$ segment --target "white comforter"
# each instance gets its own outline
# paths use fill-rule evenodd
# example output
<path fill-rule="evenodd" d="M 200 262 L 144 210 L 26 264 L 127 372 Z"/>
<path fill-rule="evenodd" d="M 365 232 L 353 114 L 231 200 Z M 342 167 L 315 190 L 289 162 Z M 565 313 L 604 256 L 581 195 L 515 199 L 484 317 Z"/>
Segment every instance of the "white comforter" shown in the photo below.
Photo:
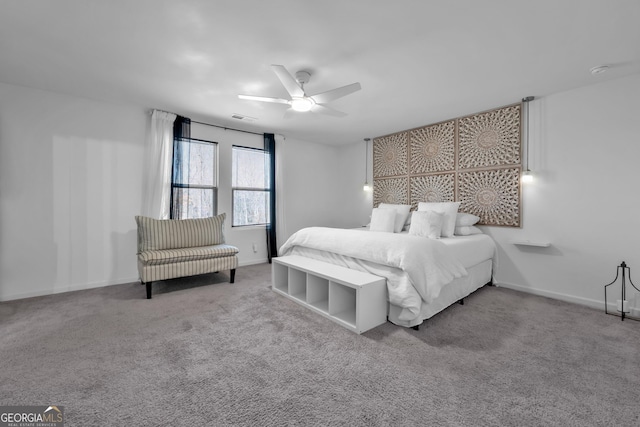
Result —
<path fill-rule="evenodd" d="M 466 269 L 453 255 L 448 247 L 440 241 L 416 236 L 377 232 L 365 232 L 360 230 L 313 227 L 303 229 L 293 234 L 280 249 L 279 255 L 285 256 L 297 246 L 335 253 L 400 269 L 408 274 L 410 282 L 388 283 L 389 301 L 403 307 L 407 320 L 417 316 L 420 311 L 421 299 L 428 303 L 438 296 L 442 288 L 454 279 L 468 275 Z"/>

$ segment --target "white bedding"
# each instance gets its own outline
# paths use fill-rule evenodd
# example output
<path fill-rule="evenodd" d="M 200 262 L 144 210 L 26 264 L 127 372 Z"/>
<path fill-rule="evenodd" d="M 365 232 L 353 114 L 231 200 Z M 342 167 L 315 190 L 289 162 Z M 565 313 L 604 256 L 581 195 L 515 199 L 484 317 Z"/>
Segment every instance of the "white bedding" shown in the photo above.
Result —
<path fill-rule="evenodd" d="M 457 259 L 461 261 L 466 268 L 477 265 L 482 262 L 494 258 L 496 247 L 492 238 L 485 234 L 476 234 L 478 235 L 459 236 L 455 236 L 448 238 L 439 239 L 452 250 Z"/>
<path fill-rule="evenodd" d="M 419 316 L 422 301 L 429 302 L 438 297 L 441 289 L 452 280 L 467 275 L 464 264 L 454 253 L 459 244 L 453 243 L 451 248 L 443 241 L 448 239 L 433 240 L 404 234 L 371 232 L 317 227 L 311 227 L 299 231 L 292 235 L 280 249 L 279 255 L 297 254 L 327 261 L 374 274 L 387 278 L 389 302 L 402 308 L 400 319 L 411 320 Z M 470 250 L 463 258 L 473 259 L 474 250 Z M 467 252 L 460 249 L 461 254 Z"/>

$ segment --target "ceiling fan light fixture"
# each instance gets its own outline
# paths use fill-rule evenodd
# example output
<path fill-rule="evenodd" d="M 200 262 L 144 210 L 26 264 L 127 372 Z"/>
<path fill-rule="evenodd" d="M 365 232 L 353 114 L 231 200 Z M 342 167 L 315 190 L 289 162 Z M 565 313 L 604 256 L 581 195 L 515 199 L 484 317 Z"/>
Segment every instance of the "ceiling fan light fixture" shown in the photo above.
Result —
<path fill-rule="evenodd" d="M 292 109 L 299 112 L 306 112 L 311 110 L 315 104 L 315 103 L 311 98 L 307 97 L 294 97 L 290 103 Z"/>

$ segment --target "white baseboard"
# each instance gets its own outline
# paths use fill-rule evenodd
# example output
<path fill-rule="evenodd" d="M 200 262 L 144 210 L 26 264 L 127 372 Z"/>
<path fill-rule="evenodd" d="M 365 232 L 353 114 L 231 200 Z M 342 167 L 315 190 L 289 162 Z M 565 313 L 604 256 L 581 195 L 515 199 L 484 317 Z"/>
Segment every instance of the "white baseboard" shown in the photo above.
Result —
<path fill-rule="evenodd" d="M 0 302 L 50 295 L 75 291 L 92 289 L 135 282 L 139 282 L 139 278 L 137 277 L 119 279 L 116 281 L 104 281 L 78 285 L 58 286 L 53 289 L 44 289 L 12 294 L 0 294 Z"/>
<path fill-rule="evenodd" d="M 494 282 L 495 285 L 499 287 L 503 287 L 527 293 L 541 296 L 586 306 L 604 311 L 604 300 L 595 300 L 561 293 L 550 291 L 526 287 L 510 283 L 504 283 Z M 615 300 L 612 304 L 607 304 L 615 310 Z"/>
<path fill-rule="evenodd" d="M 22 299 L 42 296 L 62 293 L 90 289 L 123 284 L 135 282 L 139 282 L 139 276 L 120 279 L 116 281 L 111 281 L 97 282 L 79 285 L 58 286 L 53 289 L 47 289 L 35 290 L 26 292 L 5 294 L 0 293 L 0 302 Z M 267 263 L 269 259 L 265 258 L 262 259 L 240 262 L 238 267 Z"/>
<path fill-rule="evenodd" d="M 254 260 L 239 262 L 239 267 L 258 264 L 268 263 L 268 258 L 265 258 L 263 259 Z"/>

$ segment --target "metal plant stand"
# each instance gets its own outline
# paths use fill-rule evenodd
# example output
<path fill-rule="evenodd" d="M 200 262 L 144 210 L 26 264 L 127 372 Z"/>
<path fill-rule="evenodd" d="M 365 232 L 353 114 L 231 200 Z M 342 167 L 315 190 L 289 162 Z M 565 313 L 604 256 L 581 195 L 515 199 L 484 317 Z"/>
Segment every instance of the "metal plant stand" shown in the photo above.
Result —
<path fill-rule="evenodd" d="M 626 318 L 633 320 L 640 321 L 640 317 L 629 315 L 630 309 L 630 300 L 627 300 L 626 284 L 627 278 L 633 289 L 639 293 L 640 293 L 640 289 L 635 286 L 631 280 L 630 269 L 623 260 L 620 266 L 617 267 L 615 279 L 610 283 L 604 286 L 605 296 L 605 313 L 608 314 L 621 317 L 621 322 Z M 621 275 L 621 299 L 617 301 L 618 306 L 616 311 L 612 312 L 608 310 L 607 288 L 615 283 Z"/>

